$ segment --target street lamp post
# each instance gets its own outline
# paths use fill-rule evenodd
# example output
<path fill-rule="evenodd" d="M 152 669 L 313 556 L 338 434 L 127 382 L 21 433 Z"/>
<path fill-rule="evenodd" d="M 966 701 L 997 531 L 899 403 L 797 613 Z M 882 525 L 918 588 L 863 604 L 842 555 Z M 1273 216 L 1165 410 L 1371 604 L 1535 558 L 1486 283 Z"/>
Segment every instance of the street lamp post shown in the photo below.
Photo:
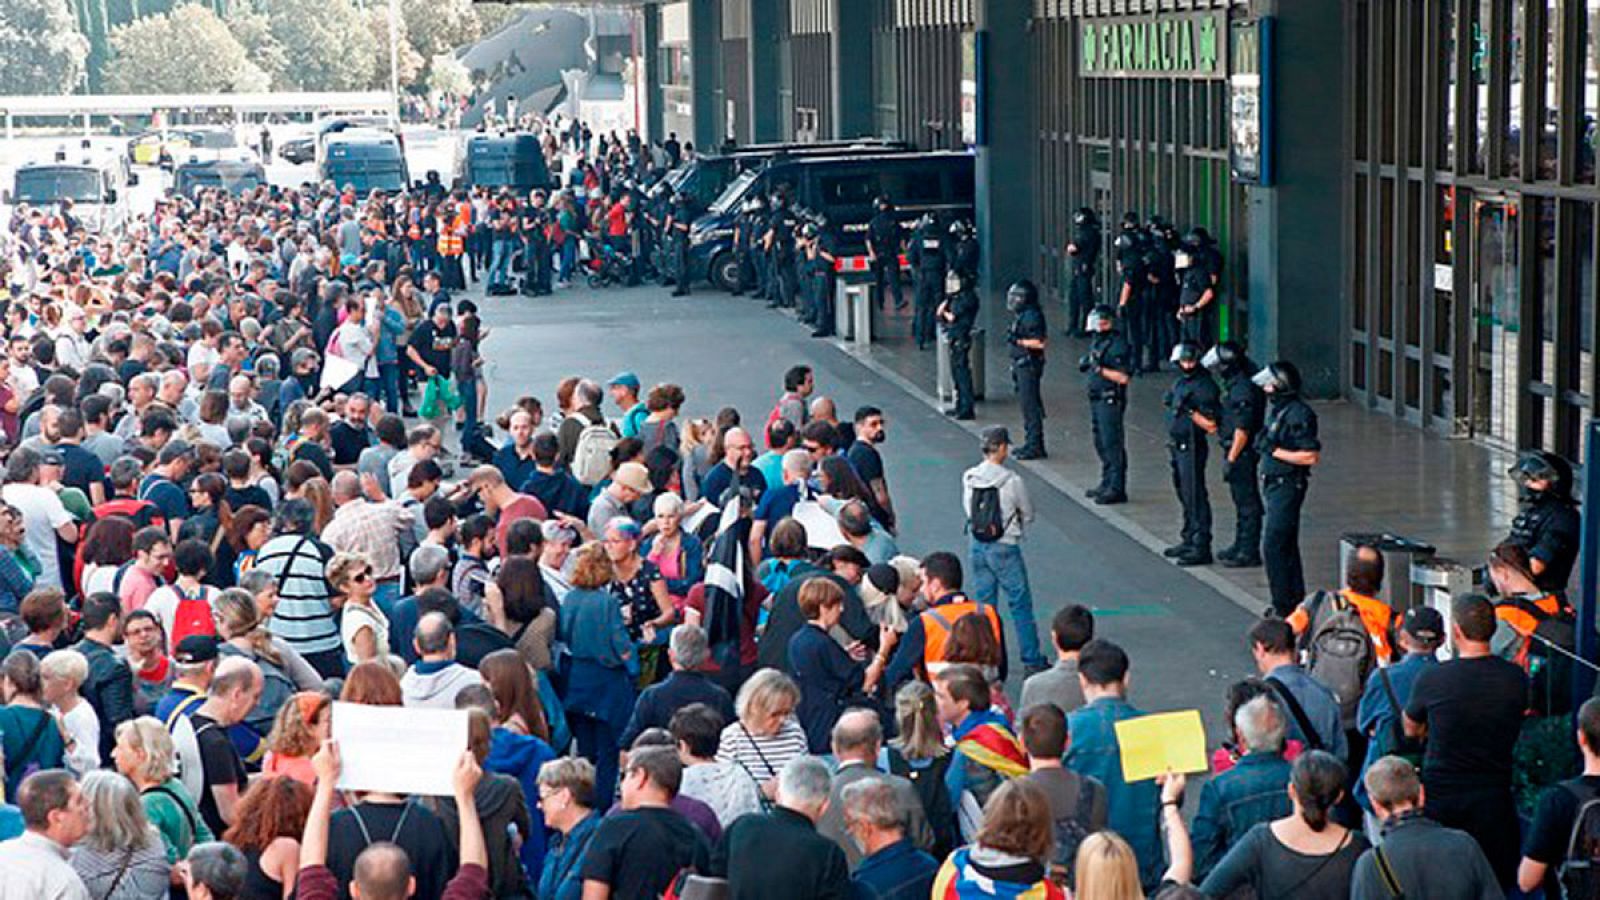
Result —
<path fill-rule="evenodd" d="M 397 126 L 400 122 L 399 103 L 398 74 L 399 42 L 399 30 L 402 19 L 400 9 L 400 0 L 389 0 L 388 5 L 389 25 L 388 29 L 390 73 L 391 111 Z"/>

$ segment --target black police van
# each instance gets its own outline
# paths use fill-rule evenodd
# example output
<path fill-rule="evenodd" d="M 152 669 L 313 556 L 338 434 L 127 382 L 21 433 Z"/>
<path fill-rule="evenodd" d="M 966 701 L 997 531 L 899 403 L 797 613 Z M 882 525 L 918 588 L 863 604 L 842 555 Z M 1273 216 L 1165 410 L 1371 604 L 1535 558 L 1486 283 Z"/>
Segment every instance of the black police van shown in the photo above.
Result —
<path fill-rule="evenodd" d="M 974 216 L 974 157 L 967 152 L 947 151 L 867 155 L 857 154 L 773 160 L 763 168 L 748 170 L 735 179 L 690 230 L 690 270 L 728 291 L 737 280 L 737 263 L 732 242 L 736 218 L 747 198 L 766 197 L 781 189 L 795 210 L 825 216 L 840 256 L 864 254 L 867 225 L 875 213 L 875 199 L 887 195 L 908 234 L 915 221 L 929 212 L 950 219 Z"/>
<path fill-rule="evenodd" d="M 332 182 L 338 190 L 351 185 L 360 195 L 376 190 L 392 193 L 403 191 L 410 182 L 403 149 L 397 136 L 392 133 L 375 129 L 351 128 L 328 136 L 318 147 L 318 175 L 320 180 Z"/>
<path fill-rule="evenodd" d="M 196 159 L 179 165 L 175 170 L 173 192 L 180 196 L 191 198 L 201 189 L 220 187 L 232 194 L 241 194 L 267 183 L 264 167 L 252 157 L 242 155 L 237 158 Z"/>
<path fill-rule="evenodd" d="M 744 172 L 767 164 L 776 158 L 834 156 L 850 153 L 859 155 L 909 152 L 913 148 L 905 142 L 862 137 L 856 140 L 815 142 L 802 144 L 775 143 L 746 145 L 724 154 L 698 156 L 683 163 L 663 179 L 667 189 L 688 193 L 696 210 L 705 210 L 717 199 L 732 181 Z"/>
<path fill-rule="evenodd" d="M 551 189 L 552 181 L 538 136 L 518 132 L 514 134 L 474 134 L 465 139 L 457 155 L 455 186 L 463 189 L 479 186 L 491 188 L 508 188 L 524 198 L 535 188 Z"/>

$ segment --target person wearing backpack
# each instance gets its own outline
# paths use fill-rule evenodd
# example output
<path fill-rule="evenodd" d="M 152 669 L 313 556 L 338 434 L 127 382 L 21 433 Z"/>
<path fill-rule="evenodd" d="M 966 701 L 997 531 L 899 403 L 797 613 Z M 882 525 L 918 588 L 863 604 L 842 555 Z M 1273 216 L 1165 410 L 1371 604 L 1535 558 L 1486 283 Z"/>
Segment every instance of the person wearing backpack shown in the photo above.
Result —
<path fill-rule="evenodd" d="M 1546 900 L 1600 896 L 1600 698 L 1590 698 L 1579 708 L 1576 719 L 1576 739 L 1584 761 L 1581 775 L 1547 788 L 1539 799 L 1533 819 L 1523 838 L 1522 855 L 1517 872 L 1517 886 L 1525 892 L 1532 892 L 1543 886 Z"/>
<path fill-rule="evenodd" d="M 963 506 L 966 513 L 973 599 L 980 604 L 993 605 L 1000 590 L 1004 590 L 1018 638 L 1020 659 L 1030 675 L 1050 668 L 1039 642 L 1028 575 L 1021 547 L 1025 526 L 1033 520 L 1034 511 L 1022 478 L 1005 465 L 1010 453 L 1011 439 L 1005 426 L 990 426 L 982 432 L 981 445 L 984 460 L 963 473 Z"/>
<path fill-rule="evenodd" d="M 1027 753 L 1030 772 L 1019 780 L 1039 788 L 1049 801 L 1054 839 L 1052 856 L 1047 860 L 1053 880 L 1060 884 L 1075 884 L 1075 863 L 1079 844 L 1090 834 L 1104 830 L 1107 825 L 1109 796 L 1104 785 L 1093 777 L 1068 770 L 1062 763 L 1068 748 L 1069 737 L 1065 713 L 1053 704 L 1043 703 L 1022 710 L 1019 736 Z"/>
<path fill-rule="evenodd" d="M 1394 900 L 1407 897 L 1434 900 L 1496 900 L 1504 896 L 1482 852 L 1469 834 L 1440 825 L 1423 815 L 1424 793 L 1417 770 L 1405 760 L 1391 755 L 1377 761 L 1363 777 L 1381 827 L 1382 841 L 1359 857 L 1351 874 L 1350 900 Z M 1555 900 L 1559 895 L 1546 892 L 1546 897 Z"/>
<path fill-rule="evenodd" d="M 1441 613 L 1432 607 L 1416 606 L 1407 611 L 1396 634 L 1396 643 L 1404 656 L 1390 666 L 1375 669 L 1369 676 L 1358 707 L 1356 727 L 1368 744 L 1362 773 L 1385 755 L 1400 755 L 1419 767 L 1421 760 L 1421 743 L 1405 736 L 1401 716 L 1417 678 L 1424 672 L 1440 663 L 1435 652 L 1444 640 L 1445 624 Z M 1369 813 L 1368 826 L 1376 826 L 1364 779 L 1358 778 L 1354 791 L 1355 799 Z"/>
<path fill-rule="evenodd" d="M 1292 628 L 1284 619 L 1268 618 L 1258 622 L 1249 630 L 1248 639 L 1256 667 L 1288 714 L 1288 735 L 1302 742 L 1306 748 L 1326 750 L 1341 760 L 1345 758 L 1348 747 L 1338 698 L 1330 688 L 1316 679 L 1296 661 L 1296 651 Z"/>

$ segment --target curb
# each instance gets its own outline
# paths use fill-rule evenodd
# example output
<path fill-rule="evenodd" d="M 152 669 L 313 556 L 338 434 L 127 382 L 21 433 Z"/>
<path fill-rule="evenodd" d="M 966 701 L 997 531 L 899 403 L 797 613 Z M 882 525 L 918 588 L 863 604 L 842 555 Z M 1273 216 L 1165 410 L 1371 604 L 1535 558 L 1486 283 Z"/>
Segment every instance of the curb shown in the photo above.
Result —
<path fill-rule="evenodd" d="M 1269 604 L 1267 599 L 1241 590 L 1240 586 L 1205 566 L 1182 567 L 1169 564 L 1161 555 L 1168 543 L 1126 516 L 1111 508 L 1095 505 L 1084 496 L 1085 486 L 1052 470 L 1042 462 L 1013 460 L 1013 464 L 1033 474 L 1079 506 L 1155 555 L 1161 562 L 1209 587 L 1231 603 L 1253 616 L 1260 615 Z M 828 343 L 843 354 L 859 363 L 879 377 L 895 385 L 936 412 L 943 413 L 938 400 L 910 379 L 873 358 L 870 352 L 858 349 L 852 342 L 829 338 Z M 964 422 L 949 418 L 950 424 L 980 438 L 984 425 L 976 422 Z"/>

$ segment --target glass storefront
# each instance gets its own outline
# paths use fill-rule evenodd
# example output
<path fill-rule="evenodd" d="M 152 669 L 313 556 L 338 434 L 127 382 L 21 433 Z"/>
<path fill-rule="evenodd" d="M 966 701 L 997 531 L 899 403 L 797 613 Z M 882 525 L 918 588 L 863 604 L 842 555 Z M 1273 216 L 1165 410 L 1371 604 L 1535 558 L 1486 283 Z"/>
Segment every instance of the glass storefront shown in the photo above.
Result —
<path fill-rule="evenodd" d="M 1354 400 L 1436 430 L 1510 448 L 1542 448 L 1580 459 L 1584 429 L 1596 405 L 1596 337 L 1595 118 L 1600 106 L 1600 0 L 1435 0 L 1426 4 L 1346 0 L 1349 69 L 1353 74 L 1349 132 L 1353 138 L 1348 202 L 1349 226 L 1347 390 Z"/>

